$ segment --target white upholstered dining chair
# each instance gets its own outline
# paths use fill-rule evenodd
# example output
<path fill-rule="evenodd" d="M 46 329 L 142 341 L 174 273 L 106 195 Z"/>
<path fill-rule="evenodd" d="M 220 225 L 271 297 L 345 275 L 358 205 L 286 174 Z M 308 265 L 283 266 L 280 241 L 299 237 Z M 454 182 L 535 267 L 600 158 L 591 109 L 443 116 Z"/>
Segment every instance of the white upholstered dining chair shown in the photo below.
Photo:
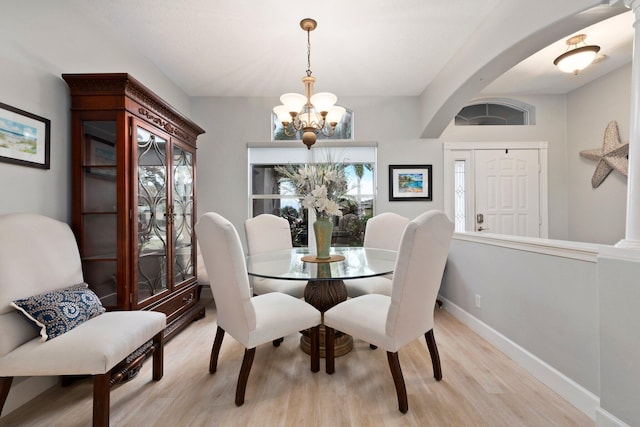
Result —
<path fill-rule="evenodd" d="M 384 212 L 369 219 L 366 224 L 363 246 L 367 248 L 376 248 L 397 251 L 399 246 L 402 234 L 406 226 L 409 222 L 409 218 L 390 212 Z M 386 276 L 379 276 L 368 278 L 344 280 L 347 290 L 348 297 L 355 297 L 371 293 L 387 295 L 391 295 L 392 275 Z"/>
<path fill-rule="evenodd" d="M 247 219 L 244 224 L 247 243 L 247 249 L 248 255 L 253 255 L 264 252 L 288 249 L 292 249 L 291 233 L 289 223 L 285 218 L 270 214 L 261 214 L 255 217 Z M 250 278 L 254 294 L 259 295 L 271 292 L 281 292 L 297 298 L 303 297 L 307 281 L 252 277 Z"/>
<path fill-rule="evenodd" d="M 323 313 L 326 337 L 326 371 L 330 374 L 334 373 L 335 329 L 386 350 L 391 373 L 396 387 L 399 409 L 403 414 L 408 410 L 407 394 L 398 356 L 398 350 L 408 344 L 420 336 L 424 334 L 431 357 L 435 380 L 439 381 L 442 377 L 440 362 L 433 330 L 434 325 L 433 316 L 436 298 L 444 270 L 454 226 L 444 213 L 437 211 L 427 211 L 408 223 L 401 240 L 394 271 L 391 296 L 376 294 L 369 294 L 346 300 Z"/>
<path fill-rule="evenodd" d="M 245 352 L 237 383 L 235 402 L 238 407 L 244 403 L 245 390 L 257 346 L 264 343 L 304 330 L 309 330 L 311 341 L 311 372 L 319 372 L 319 327 L 321 316 L 318 310 L 304 301 L 283 293 L 273 292 L 252 297 L 249 284 L 243 250 L 237 231 L 231 223 L 219 214 L 210 212 L 201 216 L 195 227 L 216 306 L 217 330 L 211 353 L 209 370 L 212 375 L 217 371 L 217 360 L 225 333 L 228 333 L 245 347 Z"/>

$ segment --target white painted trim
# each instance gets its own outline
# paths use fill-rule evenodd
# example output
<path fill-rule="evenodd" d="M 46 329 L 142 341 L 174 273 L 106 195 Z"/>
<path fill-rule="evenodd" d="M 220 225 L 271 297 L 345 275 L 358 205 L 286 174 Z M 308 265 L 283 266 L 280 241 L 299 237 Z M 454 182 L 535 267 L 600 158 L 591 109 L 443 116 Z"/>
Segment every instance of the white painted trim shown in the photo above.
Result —
<path fill-rule="evenodd" d="M 307 150 L 307 147 L 299 140 L 286 140 L 282 141 L 273 141 L 251 142 L 246 143 L 248 148 L 303 148 L 308 151 L 312 151 L 318 148 L 328 148 L 335 147 L 339 148 L 348 147 L 377 147 L 379 142 L 373 141 L 363 141 L 341 140 L 332 140 L 328 141 L 324 140 L 318 140 L 313 146 L 311 150 Z"/>
<path fill-rule="evenodd" d="M 596 416 L 596 411 L 599 407 L 599 397 L 594 394 L 511 340 L 445 298 L 439 297 L 443 302 L 443 308 L 452 315 L 506 355 L 544 384 L 549 387 L 589 417 L 595 420 Z"/>
<path fill-rule="evenodd" d="M 453 238 L 455 240 L 466 241 L 530 252 L 553 256 L 579 260 L 596 263 L 599 254 L 604 247 L 598 245 L 579 242 L 555 240 L 520 236 L 513 236 L 474 232 L 467 232 L 465 233 L 454 233 Z"/>
<path fill-rule="evenodd" d="M 640 250 L 640 241 L 628 239 L 624 239 L 620 240 L 616 245 L 616 247 Z"/>
<path fill-rule="evenodd" d="M 539 148 L 539 163 L 540 167 L 539 176 L 539 184 L 540 198 L 539 202 L 540 216 L 540 237 L 547 238 L 549 233 L 548 194 L 548 152 L 545 141 L 544 147 Z"/>
<path fill-rule="evenodd" d="M 599 257 L 604 258 L 617 260 L 621 260 L 633 262 L 640 262 L 640 251 L 638 250 L 627 248 L 622 248 L 616 245 L 617 246 L 604 246 L 600 248 Z"/>
<path fill-rule="evenodd" d="M 503 142 L 492 142 L 444 142 L 443 144 L 444 150 L 459 150 L 492 149 L 497 149 L 501 150 L 506 149 L 548 149 L 548 141 L 525 141 Z"/>
<path fill-rule="evenodd" d="M 630 426 L 600 407 L 596 408 L 596 427 L 630 427 Z"/>

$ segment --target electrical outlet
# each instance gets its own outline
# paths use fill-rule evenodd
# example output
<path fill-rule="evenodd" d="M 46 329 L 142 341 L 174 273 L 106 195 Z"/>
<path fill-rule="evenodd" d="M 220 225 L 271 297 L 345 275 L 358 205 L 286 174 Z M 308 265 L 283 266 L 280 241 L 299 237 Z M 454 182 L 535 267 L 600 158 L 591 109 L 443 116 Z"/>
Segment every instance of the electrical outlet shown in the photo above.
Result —
<path fill-rule="evenodd" d="M 476 294 L 475 297 L 475 305 L 477 308 L 481 308 L 481 296 L 478 294 Z"/>

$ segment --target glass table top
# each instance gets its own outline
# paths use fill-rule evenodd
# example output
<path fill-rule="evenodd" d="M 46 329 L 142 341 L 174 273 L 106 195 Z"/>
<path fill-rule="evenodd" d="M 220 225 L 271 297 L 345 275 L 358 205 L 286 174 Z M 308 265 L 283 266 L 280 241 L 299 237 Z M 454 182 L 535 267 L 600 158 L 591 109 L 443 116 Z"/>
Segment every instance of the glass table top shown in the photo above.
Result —
<path fill-rule="evenodd" d="M 346 258 L 340 261 L 319 263 L 302 261 L 302 257 L 311 254 L 308 247 L 298 247 L 291 249 L 262 253 L 245 257 L 248 274 L 252 276 L 293 280 L 340 280 L 378 276 L 393 273 L 397 252 L 388 250 L 359 247 L 331 247 L 330 255 L 341 255 Z"/>

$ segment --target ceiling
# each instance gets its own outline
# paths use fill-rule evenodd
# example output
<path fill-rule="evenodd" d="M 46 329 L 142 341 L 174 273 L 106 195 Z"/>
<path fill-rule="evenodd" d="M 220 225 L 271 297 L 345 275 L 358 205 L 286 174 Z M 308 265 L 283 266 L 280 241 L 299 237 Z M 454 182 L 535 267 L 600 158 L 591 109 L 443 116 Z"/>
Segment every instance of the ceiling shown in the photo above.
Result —
<path fill-rule="evenodd" d="M 588 27 L 556 42 L 542 49 L 509 70 L 484 89 L 484 93 L 507 94 L 562 94 L 567 93 L 628 63 L 632 60 L 633 39 L 634 35 L 633 25 L 634 19 L 632 11 L 628 11 Z M 577 76 L 560 72 L 553 63 L 555 58 L 566 51 L 568 47 L 566 41 L 570 36 L 581 33 L 587 35 L 586 44 L 594 44 L 601 47 L 595 62 Z"/>
<path fill-rule="evenodd" d="M 136 0 L 113 0 L 97 2 L 93 0 L 70 0 L 78 19 L 98 22 L 143 54 L 190 96 L 278 96 L 283 92 L 302 91 L 301 79 L 306 69 L 306 34 L 298 25 L 303 17 L 315 18 L 319 26 L 311 34 L 311 70 L 317 79 L 316 91 L 332 91 L 340 96 L 418 96 L 462 46 L 473 37 L 474 31 L 502 0 L 376 0 L 358 1 L 326 0 L 310 7 L 308 2 L 297 0 Z M 631 61 L 633 32 L 631 11 L 585 29 L 588 43 L 600 45 L 603 59 L 577 76 L 561 73 L 552 63 L 554 58 L 566 50 L 564 38 L 545 48 L 514 67 L 484 89 L 485 94 L 517 94 L 566 93 Z"/>

